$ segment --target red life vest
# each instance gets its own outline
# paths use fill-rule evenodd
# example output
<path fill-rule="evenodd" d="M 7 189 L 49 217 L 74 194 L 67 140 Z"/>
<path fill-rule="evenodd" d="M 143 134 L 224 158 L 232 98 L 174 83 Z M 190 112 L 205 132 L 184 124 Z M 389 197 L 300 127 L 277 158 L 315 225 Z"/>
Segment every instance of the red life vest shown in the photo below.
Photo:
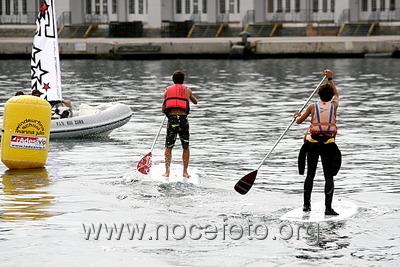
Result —
<path fill-rule="evenodd" d="M 334 111 L 334 104 L 331 102 L 324 102 L 320 101 L 314 103 L 315 109 L 314 115 L 313 116 L 311 120 L 310 131 L 311 134 L 325 133 L 329 134 L 336 135 L 337 131 L 336 121 L 336 117 Z"/>
<path fill-rule="evenodd" d="M 164 108 L 164 113 L 168 114 L 168 111 L 173 108 L 180 108 L 184 110 L 188 115 L 190 110 L 189 102 L 187 98 L 187 87 L 182 85 L 183 84 L 174 84 L 166 89 L 166 97 L 163 104 Z"/>

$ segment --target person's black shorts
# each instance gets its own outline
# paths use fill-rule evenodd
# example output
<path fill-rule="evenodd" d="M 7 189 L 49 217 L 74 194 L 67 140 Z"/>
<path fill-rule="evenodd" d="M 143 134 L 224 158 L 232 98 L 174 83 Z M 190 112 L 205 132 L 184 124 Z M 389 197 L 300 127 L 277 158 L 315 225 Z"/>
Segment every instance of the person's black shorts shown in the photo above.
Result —
<path fill-rule="evenodd" d="M 188 148 L 189 146 L 189 123 L 187 117 L 187 115 L 169 115 L 168 118 L 168 122 L 166 140 L 165 147 L 168 148 L 173 148 L 178 134 L 180 138 L 181 142 L 183 148 Z"/>

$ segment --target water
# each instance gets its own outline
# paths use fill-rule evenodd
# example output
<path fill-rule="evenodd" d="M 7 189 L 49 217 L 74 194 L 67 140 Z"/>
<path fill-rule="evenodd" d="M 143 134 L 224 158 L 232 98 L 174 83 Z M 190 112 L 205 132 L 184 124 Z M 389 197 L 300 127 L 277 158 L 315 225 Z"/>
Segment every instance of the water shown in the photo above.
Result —
<path fill-rule="evenodd" d="M 117 61 L 65 60 L 61 61 L 64 98 L 72 100 L 75 107 L 82 103 L 102 103 L 116 101 L 130 105 L 134 112 L 132 119 L 105 139 L 51 141 L 47 164 L 44 169 L 10 172 L 4 165 L 0 165 L 0 254 L 2 266 L 212 266 L 291 266 L 295 265 L 362 266 L 399 266 L 400 217 L 399 198 L 400 138 L 398 134 L 400 122 L 400 91 L 399 75 L 395 72 L 398 59 L 272 59 L 247 61 L 208 60 Z M 312 231 L 290 235 L 290 227 L 296 231 L 302 225 L 279 221 L 284 213 L 302 204 L 303 177 L 297 174 L 297 156 L 307 124 L 293 125 L 258 173 L 255 185 L 247 195 L 241 196 L 233 190 L 234 184 L 246 174 L 255 169 L 290 121 L 292 114 L 300 108 L 322 78 L 323 68 L 332 68 L 340 94 L 338 145 L 344 155 L 342 168 L 335 180 L 335 198 L 351 201 L 359 206 L 359 214 L 345 221 L 321 223 L 316 235 L 316 225 L 308 225 Z M 134 166 L 149 150 L 162 119 L 161 106 L 164 87 L 171 85 L 170 76 L 176 68 L 187 72 L 186 84 L 193 90 L 199 101 L 190 114 L 191 140 L 191 158 L 190 169 L 197 181 L 168 183 L 138 174 Z M 0 61 L 1 113 L 7 100 L 17 90 L 28 92 L 30 81 L 28 60 Z M 152 154 L 156 167 L 162 170 L 165 133 L 164 129 Z M 323 178 L 320 168 L 315 179 L 312 201 L 323 200 Z M 181 149 L 178 145 L 173 152 L 173 168 L 180 168 Z M 95 234 L 87 235 L 91 224 L 101 228 L 97 240 Z M 114 225 L 123 232 L 109 236 L 105 229 Z M 136 234 L 131 241 L 129 231 L 136 227 Z M 145 228 L 143 237 L 136 235 Z"/>

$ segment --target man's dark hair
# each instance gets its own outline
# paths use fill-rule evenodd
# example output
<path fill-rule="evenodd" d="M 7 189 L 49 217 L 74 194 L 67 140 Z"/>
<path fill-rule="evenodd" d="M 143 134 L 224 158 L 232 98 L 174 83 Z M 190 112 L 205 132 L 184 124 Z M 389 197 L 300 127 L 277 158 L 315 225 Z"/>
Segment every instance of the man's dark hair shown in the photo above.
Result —
<path fill-rule="evenodd" d="M 174 72 L 172 78 L 174 83 L 177 84 L 183 84 L 185 76 L 185 74 L 181 71 L 179 70 Z"/>
<path fill-rule="evenodd" d="M 328 83 L 324 83 L 326 84 L 321 85 L 318 91 L 318 93 L 320 97 L 321 100 L 325 102 L 331 101 L 334 95 L 334 91 L 332 86 Z"/>

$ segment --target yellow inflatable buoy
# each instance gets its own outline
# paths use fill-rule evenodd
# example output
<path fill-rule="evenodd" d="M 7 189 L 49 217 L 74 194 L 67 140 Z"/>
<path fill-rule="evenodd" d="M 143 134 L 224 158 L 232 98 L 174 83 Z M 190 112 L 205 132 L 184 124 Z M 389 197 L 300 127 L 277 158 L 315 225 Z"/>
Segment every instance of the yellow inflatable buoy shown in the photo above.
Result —
<path fill-rule="evenodd" d="M 3 125 L 1 143 L 2 148 L 1 153 L 1 161 L 10 169 L 19 169 L 43 167 L 46 163 L 49 143 L 51 118 L 51 105 L 45 100 L 38 97 L 26 95 L 11 97 L 6 103 L 4 109 Z"/>

